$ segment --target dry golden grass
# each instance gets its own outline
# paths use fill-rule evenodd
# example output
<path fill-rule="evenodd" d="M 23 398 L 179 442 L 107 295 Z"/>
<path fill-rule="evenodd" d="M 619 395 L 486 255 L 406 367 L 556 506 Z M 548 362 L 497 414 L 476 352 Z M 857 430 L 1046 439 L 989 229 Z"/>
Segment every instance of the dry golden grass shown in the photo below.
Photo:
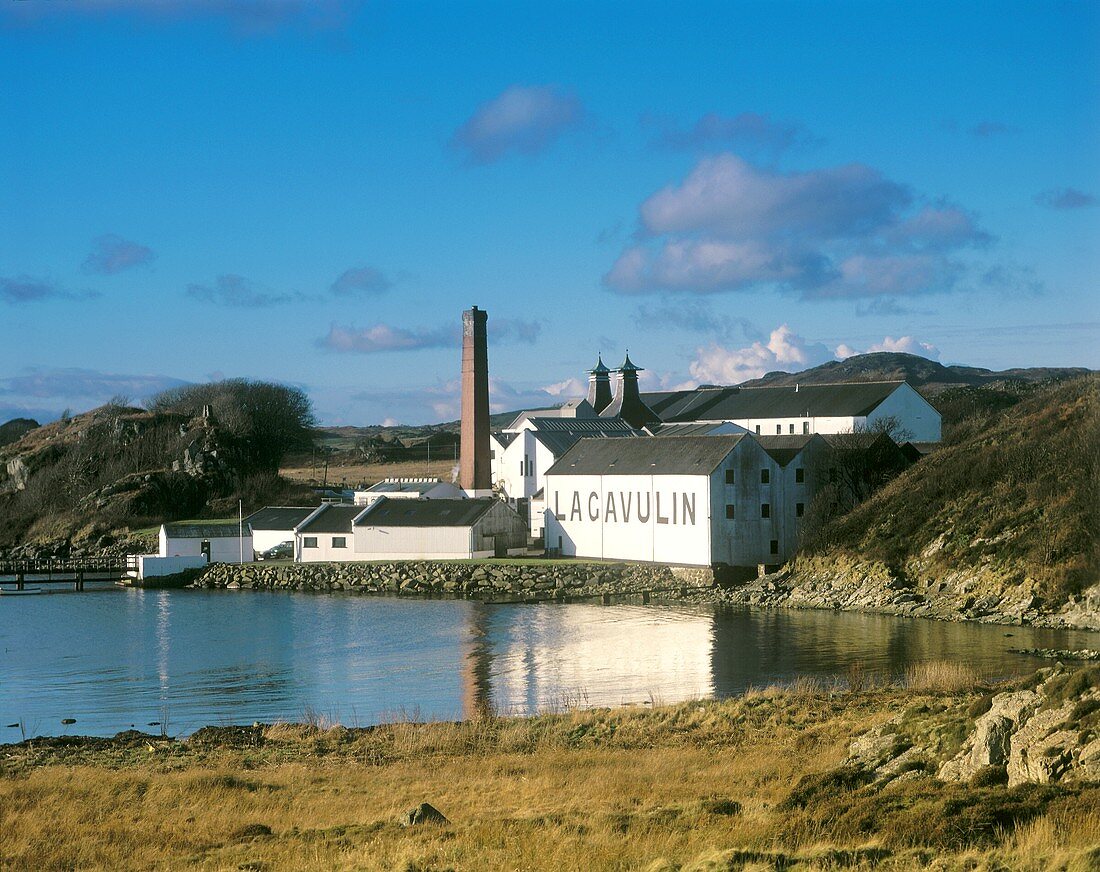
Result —
<path fill-rule="evenodd" d="M 452 457 L 443 460 L 421 461 L 408 461 L 392 463 L 357 464 L 341 465 L 329 464 L 327 481 L 330 486 L 338 486 L 345 482 L 350 486 L 370 485 L 387 478 L 402 477 L 435 477 L 449 482 L 457 463 Z M 320 486 L 324 473 L 323 467 L 306 466 L 287 467 L 280 470 L 280 475 L 292 481 Z"/>
<path fill-rule="evenodd" d="M 969 868 L 1085 868 L 1100 833 L 1085 803 L 1100 794 L 1066 794 L 1044 815 L 978 846 L 944 849 L 920 845 L 919 829 L 901 839 L 896 833 L 838 831 L 806 811 L 781 810 L 781 804 L 804 774 L 829 772 L 843 760 L 850 736 L 895 714 L 899 706 L 965 709 L 968 698 L 920 697 L 895 690 L 846 695 L 807 684 L 790 692 L 770 689 L 725 702 L 694 702 L 669 707 L 574 711 L 528 719 L 487 717 L 463 723 L 395 723 L 364 731 L 282 724 L 237 732 L 237 744 L 200 734 L 187 743 L 42 744 L 0 750 L 0 869 L 213 869 L 294 870 L 671 869 L 878 868 Z M 396 822 L 401 813 L 426 800 L 450 818 L 448 825 L 404 829 Z"/>
<path fill-rule="evenodd" d="M 981 673 L 968 664 L 958 661 L 937 660 L 915 663 L 906 670 L 906 685 L 911 691 L 958 692 L 974 689 L 982 680 Z"/>

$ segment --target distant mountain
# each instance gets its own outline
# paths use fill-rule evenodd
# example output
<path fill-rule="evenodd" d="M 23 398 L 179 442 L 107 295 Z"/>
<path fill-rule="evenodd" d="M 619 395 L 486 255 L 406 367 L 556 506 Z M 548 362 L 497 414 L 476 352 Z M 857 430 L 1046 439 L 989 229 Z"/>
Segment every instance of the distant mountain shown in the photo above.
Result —
<path fill-rule="evenodd" d="M 914 354 L 891 352 L 880 352 L 854 356 L 841 361 L 831 361 L 816 367 L 795 373 L 772 371 L 760 378 L 741 383 L 744 387 L 804 384 L 822 384 L 844 382 L 905 380 L 926 394 L 934 394 L 952 387 L 994 386 L 1013 381 L 1035 382 L 1054 381 L 1086 375 L 1092 371 L 1081 367 L 1059 367 L 1017 368 L 999 371 L 976 367 L 943 364 Z"/>
<path fill-rule="evenodd" d="M 0 446 L 4 446 L 18 441 L 27 433 L 39 427 L 39 423 L 33 419 L 25 418 L 16 418 L 0 425 Z"/>

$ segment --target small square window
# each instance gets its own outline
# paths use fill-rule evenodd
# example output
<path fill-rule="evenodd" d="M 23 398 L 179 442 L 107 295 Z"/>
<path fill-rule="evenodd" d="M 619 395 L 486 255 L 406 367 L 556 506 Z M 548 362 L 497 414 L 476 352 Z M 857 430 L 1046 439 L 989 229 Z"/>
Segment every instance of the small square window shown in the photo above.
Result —
<path fill-rule="evenodd" d="M 725 472 L 725 482 L 727 485 L 731 485 L 735 483 L 735 470 L 731 469 L 727 469 Z"/>
<path fill-rule="evenodd" d="M 734 504 L 726 504 L 725 509 L 725 514 L 726 518 L 731 520 L 735 518 L 735 508 Z"/>
<path fill-rule="evenodd" d="M 804 468 L 796 468 L 795 473 L 795 479 L 796 483 L 804 483 L 805 476 L 805 472 Z"/>
<path fill-rule="evenodd" d="M 303 548 L 317 548 L 317 537 L 303 537 Z"/>
<path fill-rule="evenodd" d="M 770 504 L 766 503 L 761 504 L 761 518 L 770 518 Z"/>
<path fill-rule="evenodd" d="M 332 542 L 332 548 L 346 548 L 346 537 L 333 537 Z"/>
<path fill-rule="evenodd" d="M 796 517 L 803 517 L 805 512 L 805 508 L 804 503 L 796 503 Z"/>
<path fill-rule="evenodd" d="M 770 554 L 777 555 L 779 551 L 779 544 L 778 540 L 770 540 Z"/>
<path fill-rule="evenodd" d="M 768 484 L 770 481 L 770 470 L 766 469 L 761 469 L 761 484 Z"/>

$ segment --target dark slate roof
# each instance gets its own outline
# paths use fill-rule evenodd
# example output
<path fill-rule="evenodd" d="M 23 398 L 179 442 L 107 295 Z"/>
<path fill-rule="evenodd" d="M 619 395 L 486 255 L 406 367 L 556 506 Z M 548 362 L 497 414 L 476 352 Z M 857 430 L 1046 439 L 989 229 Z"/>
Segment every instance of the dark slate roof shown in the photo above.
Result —
<path fill-rule="evenodd" d="M 427 481 L 385 481 L 379 482 L 366 489 L 371 494 L 386 493 L 414 493 L 423 494 L 443 484 L 441 479 L 432 479 Z"/>
<path fill-rule="evenodd" d="M 904 381 L 889 381 L 815 385 L 711 388 L 701 388 L 690 391 L 647 393 L 641 397 L 664 422 L 679 421 L 767 418 L 785 418 L 839 416 L 866 416 L 901 385 Z"/>
<path fill-rule="evenodd" d="M 517 437 L 518 433 L 512 432 L 499 431 L 492 434 L 504 447 L 506 447 Z"/>
<path fill-rule="evenodd" d="M 536 418 L 531 420 L 537 426 L 532 435 L 557 458 L 583 438 L 606 438 L 637 437 L 643 435 L 621 419 L 599 419 Z"/>
<path fill-rule="evenodd" d="M 352 528 L 352 520 L 359 514 L 365 511 L 364 507 L 351 505 L 327 505 L 319 515 L 297 529 L 302 533 L 350 533 Z"/>
<path fill-rule="evenodd" d="M 164 525 L 167 535 L 173 538 L 193 538 L 202 539 L 225 538 L 238 538 L 240 531 L 237 523 L 214 524 L 210 523 L 171 523 Z M 246 535 L 250 535 L 251 531 L 246 526 L 245 531 Z"/>
<path fill-rule="evenodd" d="M 655 436 L 669 437 L 674 436 L 692 436 L 723 435 L 720 433 L 716 434 L 712 432 L 719 427 L 737 427 L 737 425 L 731 425 L 724 422 L 681 422 L 679 423 L 656 423 L 645 426 L 646 431 Z M 744 432 L 744 428 L 738 428 L 737 432 Z"/>
<path fill-rule="evenodd" d="M 393 499 L 382 498 L 369 508 L 357 522 L 357 526 L 392 527 L 458 527 L 471 526 L 500 501 L 494 498 L 423 500 Z"/>
<path fill-rule="evenodd" d="M 814 434 L 799 434 L 795 435 L 759 435 L 754 437 L 764 450 L 781 466 L 785 467 L 804 449 L 806 445 L 816 438 Z"/>
<path fill-rule="evenodd" d="M 292 530 L 316 510 L 317 506 L 311 507 L 263 507 L 245 519 L 253 530 Z"/>
<path fill-rule="evenodd" d="M 685 474 L 709 474 L 722 462 L 745 435 L 727 435 L 683 437 L 656 437 L 633 439 L 582 439 L 575 445 L 548 470 L 546 474 L 635 474 L 658 475 Z"/>

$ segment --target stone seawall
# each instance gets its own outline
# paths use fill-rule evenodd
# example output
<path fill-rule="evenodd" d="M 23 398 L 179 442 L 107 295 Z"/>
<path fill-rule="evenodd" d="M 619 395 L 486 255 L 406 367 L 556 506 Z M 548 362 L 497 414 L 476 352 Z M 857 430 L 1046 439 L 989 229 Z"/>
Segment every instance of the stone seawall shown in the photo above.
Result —
<path fill-rule="evenodd" d="M 214 564 L 189 586 L 199 588 L 330 591 L 424 595 L 452 595 L 495 600 L 538 600 L 599 597 L 604 595 L 651 594 L 676 596 L 712 588 L 716 582 L 711 568 L 665 566 L 653 564 L 595 563 L 568 560 L 538 563 L 502 560 L 483 563 L 435 561 L 414 561 L 292 564 L 284 565 L 244 564 Z"/>

